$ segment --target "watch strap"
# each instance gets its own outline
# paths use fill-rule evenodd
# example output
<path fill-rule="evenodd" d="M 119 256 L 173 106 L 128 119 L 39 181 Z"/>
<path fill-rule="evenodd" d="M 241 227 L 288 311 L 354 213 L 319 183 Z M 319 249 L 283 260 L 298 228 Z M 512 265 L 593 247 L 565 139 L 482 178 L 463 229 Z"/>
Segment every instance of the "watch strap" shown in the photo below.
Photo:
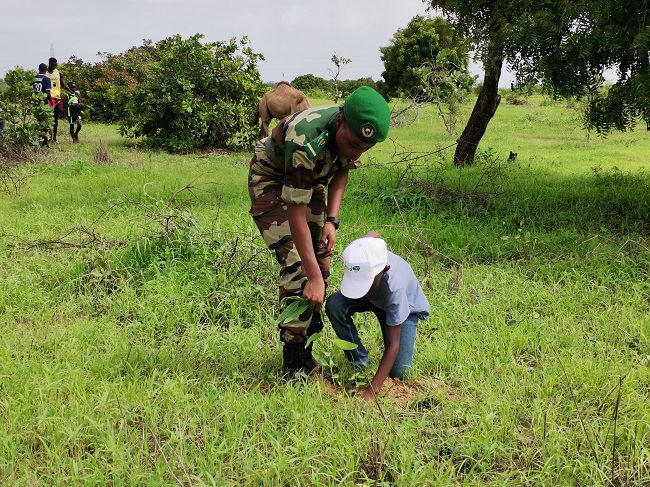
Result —
<path fill-rule="evenodd" d="M 327 223 L 332 223 L 337 230 L 338 230 L 340 222 L 340 219 L 337 217 L 327 217 L 325 221 Z"/>

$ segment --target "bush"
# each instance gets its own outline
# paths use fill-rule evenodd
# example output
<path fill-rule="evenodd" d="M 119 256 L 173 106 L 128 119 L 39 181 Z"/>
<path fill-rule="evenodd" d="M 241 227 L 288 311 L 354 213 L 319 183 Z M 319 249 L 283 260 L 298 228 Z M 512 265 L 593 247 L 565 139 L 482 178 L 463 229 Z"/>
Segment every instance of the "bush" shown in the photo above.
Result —
<path fill-rule="evenodd" d="M 249 147 L 256 139 L 256 130 L 250 123 L 257 108 L 259 98 L 265 90 L 257 68 L 257 61 L 262 57 L 244 46 L 249 42 L 245 37 L 239 45 L 233 38 L 227 43 L 222 42 L 203 44 L 199 41 L 204 37 L 198 34 L 184 40 L 178 35 L 156 43 L 155 50 L 162 55 L 159 60 L 151 63 L 126 103 L 124 120 L 119 123 L 122 135 L 143 139 L 148 147 L 173 152 L 187 152 L 203 147 L 238 149 Z"/>
<path fill-rule="evenodd" d="M 25 150 L 37 147 L 42 131 L 51 129 L 53 122 L 52 108 L 43 103 L 46 94 L 35 94 L 32 85 L 36 72 L 31 70 L 26 71 L 21 68 L 17 68 L 8 72 L 5 81 L 7 87 L 0 94 L 0 117 L 3 121 L 4 128 L 0 136 L 0 152 L 19 154 Z"/>
<path fill-rule="evenodd" d="M 123 53 L 118 54 L 102 53 L 104 60 L 94 64 L 86 63 L 81 59 L 73 56 L 64 64 L 59 67 L 67 82 L 75 82 L 83 95 L 84 105 L 88 108 L 83 112 L 86 118 L 105 123 L 117 123 L 126 118 L 126 103 L 133 95 L 137 87 L 146 77 L 151 66 L 162 58 L 163 53 L 158 50 L 151 40 L 144 40 L 142 46 L 133 47 Z"/>
<path fill-rule="evenodd" d="M 293 87 L 306 93 L 313 96 L 317 93 L 326 95 L 322 98 L 329 98 L 333 92 L 333 88 L 332 84 L 323 78 L 317 77 L 312 74 L 297 76 L 291 83 Z"/>
<path fill-rule="evenodd" d="M 356 80 L 344 80 L 340 81 L 338 85 L 339 93 L 342 98 L 346 98 L 348 96 L 357 89 L 362 86 L 368 86 L 376 90 L 377 90 L 377 84 L 372 78 L 368 77 L 366 78 L 360 78 Z"/>

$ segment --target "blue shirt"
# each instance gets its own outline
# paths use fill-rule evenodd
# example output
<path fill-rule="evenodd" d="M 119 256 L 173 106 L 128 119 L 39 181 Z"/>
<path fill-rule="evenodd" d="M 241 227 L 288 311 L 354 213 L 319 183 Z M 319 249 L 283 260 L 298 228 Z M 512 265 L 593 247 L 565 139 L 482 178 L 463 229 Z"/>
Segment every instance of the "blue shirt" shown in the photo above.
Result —
<path fill-rule="evenodd" d="M 386 313 L 386 325 L 391 326 L 401 325 L 411 313 L 415 313 L 420 320 L 428 319 L 429 313 L 429 303 L 411 267 L 405 260 L 389 251 L 387 262 L 390 268 L 381 280 L 377 288 L 371 291 L 366 295 L 366 299 Z"/>
<path fill-rule="evenodd" d="M 37 74 L 34 80 L 33 85 L 35 93 L 45 93 L 49 90 L 51 90 L 51 80 L 44 74 Z"/>

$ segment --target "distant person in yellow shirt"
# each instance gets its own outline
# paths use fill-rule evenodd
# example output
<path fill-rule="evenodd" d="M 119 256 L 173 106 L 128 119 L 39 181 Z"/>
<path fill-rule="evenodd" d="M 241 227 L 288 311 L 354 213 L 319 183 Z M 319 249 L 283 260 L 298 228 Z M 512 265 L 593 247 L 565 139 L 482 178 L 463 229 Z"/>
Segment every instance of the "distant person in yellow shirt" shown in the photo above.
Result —
<path fill-rule="evenodd" d="M 57 141 L 58 122 L 59 118 L 67 116 L 61 97 L 61 87 L 67 90 L 70 90 L 63 79 L 62 75 L 58 69 L 57 70 L 58 63 L 56 58 L 53 57 L 49 59 L 49 65 L 45 74 L 51 81 L 51 89 L 50 93 L 53 101 L 54 111 L 54 123 L 52 133 L 52 140 L 55 144 Z"/>

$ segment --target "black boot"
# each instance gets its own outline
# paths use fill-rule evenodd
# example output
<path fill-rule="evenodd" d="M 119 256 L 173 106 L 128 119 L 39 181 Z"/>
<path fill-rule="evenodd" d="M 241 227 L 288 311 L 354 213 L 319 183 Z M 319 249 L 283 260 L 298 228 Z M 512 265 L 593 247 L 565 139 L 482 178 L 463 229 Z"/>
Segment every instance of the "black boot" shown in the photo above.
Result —
<path fill-rule="evenodd" d="M 320 313 L 314 312 L 309 326 L 307 329 L 307 336 L 309 337 L 313 335 L 322 331 L 324 326 Z"/>
<path fill-rule="evenodd" d="M 290 382 L 293 381 L 300 375 L 306 376 L 316 368 L 317 364 L 312 360 L 311 353 L 311 344 L 306 348 L 304 342 L 285 342 L 283 345 L 283 372 L 286 380 Z"/>
<path fill-rule="evenodd" d="M 310 337 L 315 334 L 319 333 L 323 330 L 324 326 L 320 313 L 315 312 L 312 316 L 310 324 L 307 330 L 307 336 Z M 304 352 L 303 361 L 308 367 L 310 372 L 317 367 L 317 363 L 313 360 L 312 351 L 313 346 L 313 342 L 306 347 Z"/>
<path fill-rule="evenodd" d="M 306 347 L 303 346 L 300 350 L 300 363 L 301 369 L 307 374 L 311 373 L 317 366 L 316 362 L 313 359 L 312 355 L 312 351 L 313 343 L 311 343 Z M 304 345 L 303 343 L 299 345 Z"/>
<path fill-rule="evenodd" d="M 304 348 L 304 344 L 295 342 L 283 342 L 283 372 L 287 381 L 293 381 L 300 368 L 300 348 Z"/>

